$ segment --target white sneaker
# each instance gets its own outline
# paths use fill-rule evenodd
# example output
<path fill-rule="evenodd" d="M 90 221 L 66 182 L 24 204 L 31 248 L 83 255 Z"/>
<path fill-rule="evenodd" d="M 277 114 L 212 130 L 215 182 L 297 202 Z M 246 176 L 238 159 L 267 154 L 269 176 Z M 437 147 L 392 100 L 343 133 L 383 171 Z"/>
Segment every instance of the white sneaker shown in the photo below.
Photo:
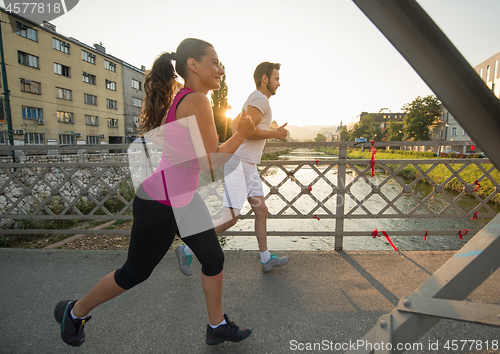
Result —
<path fill-rule="evenodd" d="M 177 258 L 180 271 L 185 275 L 188 276 L 192 275 L 192 273 L 191 264 L 193 259 L 193 255 L 189 255 L 189 256 L 184 253 L 184 247 L 186 246 L 177 246 L 175 252 Z"/>
<path fill-rule="evenodd" d="M 271 254 L 271 258 L 265 263 L 261 263 L 263 272 L 268 272 L 275 268 L 281 267 L 288 263 L 289 259 L 289 256 L 281 257 L 280 257 L 275 254 Z"/>

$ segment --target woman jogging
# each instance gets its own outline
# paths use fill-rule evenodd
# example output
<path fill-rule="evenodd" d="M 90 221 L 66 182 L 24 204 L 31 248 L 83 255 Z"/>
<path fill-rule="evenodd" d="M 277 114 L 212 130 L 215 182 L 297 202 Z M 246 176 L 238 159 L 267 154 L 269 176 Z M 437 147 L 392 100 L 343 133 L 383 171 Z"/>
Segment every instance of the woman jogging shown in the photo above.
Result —
<path fill-rule="evenodd" d="M 96 307 L 117 296 L 146 280 L 168 250 L 177 232 L 202 263 L 202 284 L 206 301 L 208 317 L 206 344 L 213 345 L 228 341 L 238 342 L 249 336 L 252 329 L 240 328 L 222 312 L 221 301 L 224 255 L 212 225 L 210 215 L 202 199 L 196 192 L 201 168 L 211 173 L 225 162 L 255 129 L 249 116 L 242 117 L 236 133 L 222 145 L 218 146 L 216 130 L 210 103 L 207 97 L 209 91 L 220 87 L 219 82 L 224 73 L 220 65 L 217 54 L 212 45 L 199 39 L 188 38 L 181 42 L 175 53 L 165 53 L 158 57 L 146 76 L 144 86 L 146 95 L 141 116 L 144 132 L 153 131 L 152 142 L 161 131 L 163 148 L 160 164 L 152 174 L 145 179 L 137 191 L 133 203 L 134 220 L 127 260 L 121 268 L 107 275 L 80 301 L 73 300 L 59 301 L 54 312 L 55 318 L 61 325 L 61 339 L 71 346 L 80 346 L 85 339 L 84 325 L 90 319 L 89 312 Z M 176 73 L 184 79 L 184 88 L 175 94 L 177 88 Z M 175 60 L 175 71 L 171 62 Z"/>

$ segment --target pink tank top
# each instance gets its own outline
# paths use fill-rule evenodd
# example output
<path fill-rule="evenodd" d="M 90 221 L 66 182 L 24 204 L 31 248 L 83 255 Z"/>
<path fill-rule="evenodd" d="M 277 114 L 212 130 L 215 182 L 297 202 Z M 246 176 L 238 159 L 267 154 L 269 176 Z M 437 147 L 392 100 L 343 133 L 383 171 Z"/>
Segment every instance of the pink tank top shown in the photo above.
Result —
<path fill-rule="evenodd" d="M 178 122 L 176 118 L 176 108 L 182 98 L 194 91 L 188 88 L 183 88 L 176 95 L 168 111 L 165 126 L 163 147 L 161 159 L 159 165 L 151 175 L 143 181 L 142 186 L 145 192 L 153 199 L 161 203 L 174 207 L 182 207 L 189 204 L 198 187 L 200 171 L 198 160 L 191 138 L 188 127 L 185 127 Z"/>

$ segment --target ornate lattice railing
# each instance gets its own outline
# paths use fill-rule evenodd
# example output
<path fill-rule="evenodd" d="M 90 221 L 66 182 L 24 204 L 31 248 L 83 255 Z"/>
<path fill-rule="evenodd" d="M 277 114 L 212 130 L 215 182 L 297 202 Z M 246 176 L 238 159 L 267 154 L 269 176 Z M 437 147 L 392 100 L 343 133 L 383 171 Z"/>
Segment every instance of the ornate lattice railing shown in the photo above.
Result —
<path fill-rule="evenodd" d="M 335 236 L 335 249 L 342 249 L 342 236 L 370 236 L 373 230 L 363 230 L 344 222 L 364 219 L 373 221 L 413 218 L 426 219 L 455 218 L 493 218 L 496 213 L 490 202 L 500 193 L 500 185 L 492 175 L 495 170 L 487 159 L 415 159 L 375 160 L 376 175 L 372 178 L 370 160 L 350 160 L 346 158 L 347 149 L 354 143 L 332 143 L 272 143 L 267 146 L 295 148 L 299 147 L 326 146 L 339 148 L 339 159 L 312 160 L 262 161 L 259 167 L 269 211 L 269 220 L 282 219 L 305 222 L 323 219 L 328 227 L 321 230 L 300 231 L 271 229 L 268 235 L 297 236 Z M 132 219 L 133 177 L 146 175 L 151 167 L 146 164 L 141 152 L 109 153 L 109 149 L 127 149 L 126 145 L 100 146 L 97 153 L 90 153 L 91 146 L 55 147 L 39 147 L 34 150 L 41 154 L 48 148 L 61 153 L 56 155 L 28 155 L 16 163 L 2 163 L 0 167 L 0 211 L 4 226 L 0 232 L 4 234 L 31 233 L 58 234 L 71 234 L 82 232 L 75 229 L 51 229 L 44 227 L 43 221 L 65 220 L 90 221 L 124 220 Z M 223 189 L 222 182 L 201 177 L 200 190 L 215 218 L 220 214 Z M 480 173 L 476 183 L 466 183 L 463 173 L 470 166 L 475 166 Z M 379 145 L 430 145 L 439 146 L 440 142 L 386 142 Z M 415 179 L 406 179 L 399 174 L 410 165 L 419 173 Z M 445 166 L 448 176 L 437 181 L 432 173 L 439 166 Z M 416 235 L 415 230 L 388 230 L 388 235 Z M 486 182 L 490 187 L 490 194 L 480 196 L 475 189 Z M 104 230 L 85 230 L 91 233 L 126 234 L 130 231 Z M 456 235 L 457 230 L 432 230 L 433 235 Z M 447 192 L 445 187 L 453 181 L 461 191 L 452 194 Z M 251 209 L 242 209 L 241 219 L 254 219 Z M 229 230 L 225 234 L 238 235 L 253 235 L 253 232 Z M 422 181 L 428 182 L 425 193 L 416 189 Z M 152 153 L 151 159 L 157 163 L 160 155 Z M 15 223 L 24 223 L 24 228 L 13 227 Z M 478 231 L 470 229 L 470 235 Z"/>

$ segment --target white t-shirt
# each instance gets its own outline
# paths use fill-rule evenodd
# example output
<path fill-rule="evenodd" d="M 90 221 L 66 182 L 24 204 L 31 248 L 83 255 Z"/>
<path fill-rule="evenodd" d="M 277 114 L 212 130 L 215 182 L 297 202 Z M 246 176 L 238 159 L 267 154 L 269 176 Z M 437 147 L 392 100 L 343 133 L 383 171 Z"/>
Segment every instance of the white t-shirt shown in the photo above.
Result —
<path fill-rule="evenodd" d="M 260 91 L 256 89 L 248 98 L 243 107 L 247 112 L 248 107 L 251 106 L 257 108 L 263 115 L 262 120 L 255 126 L 263 130 L 269 130 L 272 122 L 272 113 L 268 98 Z M 240 146 L 234 154 L 243 161 L 255 164 L 260 164 L 262 153 L 267 139 L 251 140 L 253 139 L 246 139 Z"/>

